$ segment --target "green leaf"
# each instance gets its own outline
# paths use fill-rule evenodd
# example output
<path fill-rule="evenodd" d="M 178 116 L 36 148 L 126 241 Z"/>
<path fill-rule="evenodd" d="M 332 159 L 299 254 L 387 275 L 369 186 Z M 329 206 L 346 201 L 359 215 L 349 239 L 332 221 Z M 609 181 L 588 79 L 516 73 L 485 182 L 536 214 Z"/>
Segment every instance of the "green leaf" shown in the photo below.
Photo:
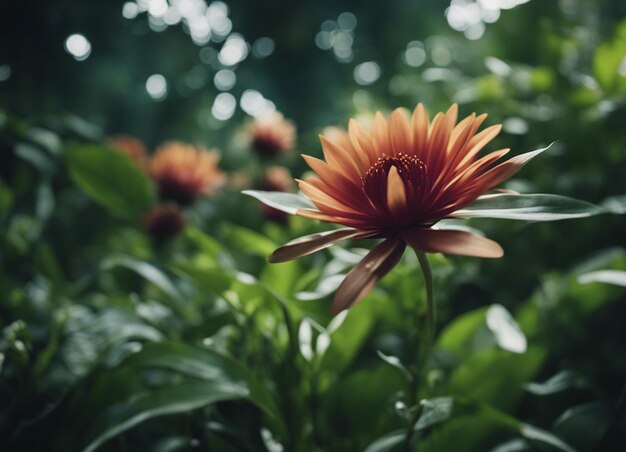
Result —
<path fill-rule="evenodd" d="M 101 268 L 104 271 L 109 271 L 117 267 L 123 267 L 133 271 L 152 283 L 160 289 L 173 300 L 183 300 L 182 296 L 176 287 L 165 273 L 150 263 L 142 261 L 126 256 L 115 256 L 107 259 L 102 263 Z"/>
<path fill-rule="evenodd" d="M 127 219 L 136 219 L 151 209 L 155 203 L 155 193 L 154 186 L 146 174 L 127 157 L 120 153 L 106 147 L 95 145 L 86 145 L 73 148 L 66 152 L 66 162 L 71 176 L 75 182 L 83 191 L 113 214 Z"/>
<path fill-rule="evenodd" d="M 269 395 L 249 374 L 244 366 L 228 357 L 212 351 L 176 343 L 156 343 L 146 345 L 143 349 L 123 362 L 118 369 L 97 375 L 96 379 L 74 394 L 67 407 L 73 413 L 83 413 L 83 409 L 90 409 L 96 415 L 84 419 L 82 442 L 84 451 L 91 452 L 110 439 L 131 428 L 153 417 L 188 412 L 221 401 L 244 399 L 253 403 L 274 418 L 277 414 L 276 407 Z M 162 384 L 145 385 L 141 383 L 144 373 L 159 369 L 178 374 L 178 378 L 168 379 Z M 104 397 L 103 391 L 112 384 L 120 383 L 120 378 L 139 385 L 121 396 Z"/>
<path fill-rule="evenodd" d="M 415 430 L 420 430 L 425 429 L 442 422 L 448 419 L 452 416 L 454 403 L 452 397 L 436 397 L 438 398 L 427 399 L 420 401 L 423 411 L 415 426 Z"/>
<path fill-rule="evenodd" d="M 227 237 L 231 240 L 237 249 L 243 251 L 258 255 L 265 258 L 271 254 L 278 246 L 277 244 L 265 236 L 246 228 L 229 224 L 224 226 L 223 231 Z"/>
<path fill-rule="evenodd" d="M 320 279 L 316 287 L 311 291 L 302 291 L 298 292 L 293 296 L 297 299 L 303 301 L 308 301 L 319 300 L 326 297 L 335 292 L 345 278 L 345 274 L 341 274 L 337 275 L 333 275 Z"/>
<path fill-rule="evenodd" d="M 405 437 L 406 432 L 402 430 L 398 430 L 389 433 L 376 440 L 368 446 L 365 450 L 365 452 L 387 452 L 393 450 L 397 446 L 402 443 Z"/>
<path fill-rule="evenodd" d="M 486 322 L 487 326 L 492 333 L 498 346 L 504 350 L 516 353 L 524 353 L 527 348 L 527 341 L 525 336 L 518 324 L 508 311 L 502 305 L 494 304 L 489 307 L 486 314 Z"/>
<path fill-rule="evenodd" d="M 174 272 L 181 277 L 194 283 L 199 287 L 207 290 L 217 295 L 221 294 L 231 286 L 232 282 L 236 279 L 234 275 L 221 268 L 203 268 L 194 264 L 193 262 L 185 261 L 179 261 L 174 263 L 171 267 Z"/>
<path fill-rule="evenodd" d="M 494 304 L 486 308 L 479 308 L 460 316 L 444 329 L 438 338 L 438 348 L 451 353 L 459 360 L 466 359 L 476 352 L 487 349 L 492 349 L 496 346 L 509 352 L 522 353 L 526 351 L 527 345 L 526 337 L 513 317 L 502 305 Z"/>
<path fill-rule="evenodd" d="M 618 196 L 613 196 L 605 199 L 600 203 L 602 207 L 606 208 L 608 210 L 612 213 L 617 214 L 626 214 L 626 195 L 616 195 Z"/>
<path fill-rule="evenodd" d="M 578 450 L 598 450 L 598 446 L 610 424 L 612 417 L 610 408 L 604 403 L 600 402 L 592 402 L 570 408 L 566 411 L 556 420 L 553 428 L 554 432 Z"/>
<path fill-rule="evenodd" d="M 374 309 L 370 306 L 378 307 L 374 305 L 368 305 L 363 303 L 353 309 L 340 314 L 332 320 L 328 327 L 331 339 L 331 343 L 323 357 L 321 364 L 322 369 L 338 373 L 348 368 L 366 342 L 375 324 L 376 315 Z M 339 320 L 342 320 L 340 326 L 336 326 Z"/>
<path fill-rule="evenodd" d="M 484 403 L 489 404 L 498 409 L 509 412 L 514 410 L 523 395 L 523 385 L 531 381 L 539 369 L 545 357 L 545 352 L 537 348 L 529 348 L 524 354 L 516 354 L 496 349 L 485 350 L 470 356 L 459 366 L 455 369 L 450 379 L 448 390 L 450 394 L 464 397 Z"/>
<path fill-rule="evenodd" d="M 55 163 L 47 153 L 41 149 L 29 143 L 17 143 L 14 148 L 15 153 L 17 156 L 30 163 L 44 175 L 50 175 L 54 171 Z"/>
<path fill-rule="evenodd" d="M 399 370 L 408 382 L 412 379 L 412 374 L 408 369 L 401 361 L 397 356 L 391 355 L 387 355 L 379 350 L 377 350 L 378 356 L 385 362 L 391 366 Z"/>
<path fill-rule="evenodd" d="M 453 353 L 458 357 L 467 356 L 468 352 L 476 348 L 477 333 L 485 324 L 486 313 L 488 308 L 479 308 L 459 316 L 455 319 L 441 332 L 437 341 L 437 348 L 445 350 Z"/>
<path fill-rule="evenodd" d="M 606 92 L 613 93 L 626 91 L 626 78 L 620 74 L 619 69 L 626 56 L 626 20 L 617 27 L 614 37 L 602 43 L 596 50 L 593 61 L 593 72 L 601 86 Z"/>
<path fill-rule="evenodd" d="M 305 196 L 290 193 L 250 190 L 245 190 L 241 193 L 254 197 L 266 205 L 290 214 L 295 214 L 297 210 L 301 209 L 312 210 L 317 210 L 314 204 Z"/>
<path fill-rule="evenodd" d="M 336 380 L 329 389 L 324 409 L 326 420 L 337 432 L 346 432 L 355 442 L 360 438 L 368 440 L 374 435 L 381 435 L 397 427 L 397 419 L 392 409 L 394 399 L 398 400 L 396 394 L 406 387 L 406 383 L 398 371 L 381 362 L 375 367 L 367 367 L 348 374 Z M 363 450 L 365 443 L 359 447 L 348 448 L 348 450 Z"/>
<path fill-rule="evenodd" d="M 574 452 L 574 449 L 552 433 L 522 422 L 516 418 L 487 405 L 473 402 L 460 397 L 440 397 L 420 401 L 425 410 L 414 428 L 416 432 L 426 432 L 425 436 L 414 435 L 413 450 L 438 452 L 444 450 L 536 450 L 530 447 L 519 449 L 493 448 L 493 441 L 503 435 L 512 434 L 521 436 L 524 440 L 518 439 L 517 443 L 525 444 L 529 443 L 543 450 L 549 445 L 549 450 L 557 450 L 563 452 Z M 404 440 L 405 431 L 395 430 L 379 438 L 368 446 L 366 451 L 373 452 L 391 451 Z M 432 433 L 427 432 L 434 426 Z"/>
<path fill-rule="evenodd" d="M 577 451 L 552 433 L 528 424 L 523 424 L 520 428 L 520 434 L 532 443 L 536 443 L 550 446 L 561 452 L 575 452 Z"/>
<path fill-rule="evenodd" d="M 530 393 L 541 396 L 551 395 L 565 390 L 571 388 L 579 388 L 584 387 L 586 383 L 583 377 L 570 370 L 565 370 L 556 374 L 544 382 L 542 383 L 529 383 L 525 385 L 525 389 Z"/>
<path fill-rule="evenodd" d="M 602 207 L 583 201 L 558 195 L 544 194 L 530 194 L 526 195 L 506 194 L 483 195 L 478 200 L 453 214 L 457 217 L 490 218 L 532 221 L 551 221 L 586 217 L 609 212 Z"/>
<path fill-rule="evenodd" d="M 596 282 L 611 284 L 626 287 L 626 271 L 616 270 L 601 270 L 599 271 L 591 272 L 583 274 L 578 277 L 578 283 L 583 284 L 598 283 Z"/>

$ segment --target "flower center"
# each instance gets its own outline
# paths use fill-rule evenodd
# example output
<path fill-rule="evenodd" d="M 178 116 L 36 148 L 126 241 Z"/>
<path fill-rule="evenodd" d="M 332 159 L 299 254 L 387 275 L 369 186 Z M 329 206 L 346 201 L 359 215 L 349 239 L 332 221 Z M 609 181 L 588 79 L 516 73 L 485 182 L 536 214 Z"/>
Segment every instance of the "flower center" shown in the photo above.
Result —
<path fill-rule="evenodd" d="M 398 153 L 391 156 L 383 154 L 365 173 L 362 177 L 362 184 L 365 191 L 369 198 L 377 205 L 385 205 L 387 197 L 387 186 L 388 174 L 392 166 L 395 167 L 404 184 L 407 197 L 407 201 L 411 204 L 416 201 L 419 195 L 423 193 L 427 183 L 426 165 L 415 155 L 409 155 L 405 153 Z"/>

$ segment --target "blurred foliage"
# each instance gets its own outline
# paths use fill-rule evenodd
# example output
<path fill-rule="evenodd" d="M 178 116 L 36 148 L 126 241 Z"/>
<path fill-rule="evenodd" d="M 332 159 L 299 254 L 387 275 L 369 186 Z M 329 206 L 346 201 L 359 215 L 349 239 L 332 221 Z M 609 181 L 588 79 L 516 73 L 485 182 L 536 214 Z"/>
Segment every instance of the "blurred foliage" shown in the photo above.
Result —
<path fill-rule="evenodd" d="M 626 362 L 625 209 L 626 178 L 626 3 L 614 0 L 533 1 L 502 12 L 477 40 L 451 29 L 444 14 L 449 2 L 342 2 L 230 1 L 227 6 L 232 28 L 248 42 L 250 55 L 235 65 L 222 64 L 217 57 L 226 36 L 197 44 L 179 23 L 157 32 L 144 11 L 131 19 L 122 17 L 124 2 L 4 2 L 0 7 L 0 153 L 0 439 L 7 450 L 337 450 L 401 450 L 408 419 L 416 415 L 414 450 L 581 450 L 623 450 L 626 436 L 625 397 Z M 406 254 L 403 260 L 358 307 L 331 320 L 328 302 L 342 275 L 361 258 L 369 242 L 353 243 L 286 264 L 267 265 L 265 256 L 288 239 L 323 230 L 321 225 L 297 217 L 275 222 L 238 189 L 255 187 L 266 166 L 282 164 L 299 177 L 306 169 L 294 151 L 269 160 L 249 150 L 245 128 L 251 117 L 239 107 L 223 121 L 214 112 L 219 91 L 230 92 L 238 102 L 247 90 L 258 90 L 298 126 L 298 149 L 321 156 L 317 135 L 328 125 L 346 126 L 348 117 L 368 118 L 372 112 L 424 102 L 432 112 L 458 101 L 462 113 L 488 112 L 488 124 L 502 122 L 505 130 L 494 143 L 521 153 L 556 140 L 556 144 L 506 186 L 521 192 L 552 192 L 600 203 L 617 213 L 568 222 L 541 224 L 471 219 L 505 247 L 507 256 L 497 261 L 432 256 L 439 316 L 438 340 L 414 399 L 409 364 L 424 339 L 411 333 L 424 322 L 423 284 L 415 256 Z M 147 231 L 143 217 L 157 202 L 152 180 L 122 155 L 106 146 L 106 137 L 120 132 L 138 136 L 151 147 L 173 138 L 221 149 L 220 165 L 232 178 L 217 197 L 201 200 L 184 211 L 185 229 L 171 240 L 154 240 Z M 352 39 L 350 57 L 315 44 L 319 32 L 340 33 Z M 79 62 L 63 48 L 67 36 L 82 32 L 91 44 L 91 55 Z M 157 101 L 146 92 L 146 79 L 160 73 L 167 79 L 168 95 Z M 375 62 L 381 74 L 370 85 L 358 84 L 358 64 Z M 213 82 L 218 70 L 234 71 L 236 84 L 226 90 Z M 276 47 L 269 55 L 254 54 L 254 45 L 267 36 Z"/>

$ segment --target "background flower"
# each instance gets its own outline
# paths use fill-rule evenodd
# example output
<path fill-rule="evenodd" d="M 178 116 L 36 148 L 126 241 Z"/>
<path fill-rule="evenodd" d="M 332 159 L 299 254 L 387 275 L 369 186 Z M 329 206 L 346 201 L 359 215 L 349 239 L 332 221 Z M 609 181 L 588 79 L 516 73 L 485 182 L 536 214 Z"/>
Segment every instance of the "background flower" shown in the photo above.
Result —
<path fill-rule="evenodd" d="M 116 136 L 109 137 L 107 141 L 111 147 L 125 154 L 141 168 L 145 168 L 147 161 L 147 151 L 143 142 L 138 138 L 128 135 L 114 135 Z"/>
<path fill-rule="evenodd" d="M 145 215 L 143 219 L 143 223 L 146 230 L 155 240 L 160 241 L 167 240 L 175 236 L 183 230 L 185 225 L 185 219 L 181 210 L 174 204 L 164 204 L 156 207 Z"/>
<path fill-rule="evenodd" d="M 294 123 L 288 120 L 280 113 L 275 111 L 271 111 L 256 118 L 249 126 L 249 130 L 251 145 L 261 156 L 268 157 L 277 155 L 293 149 L 295 145 L 295 139 L 296 129 Z"/>
<path fill-rule="evenodd" d="M 212 196 L 225 181 L 225 176 L 217 166 L 219 157 L 216 151 L 210 152 L 192 145 L 180 142 L 169 142 L 160 146 L 156 151 L 149 164 L 149 173 L 156 183 L 158 190 L 161 199 L 175 201 L 184 206 L 190 204 L 201 196 Z"/>

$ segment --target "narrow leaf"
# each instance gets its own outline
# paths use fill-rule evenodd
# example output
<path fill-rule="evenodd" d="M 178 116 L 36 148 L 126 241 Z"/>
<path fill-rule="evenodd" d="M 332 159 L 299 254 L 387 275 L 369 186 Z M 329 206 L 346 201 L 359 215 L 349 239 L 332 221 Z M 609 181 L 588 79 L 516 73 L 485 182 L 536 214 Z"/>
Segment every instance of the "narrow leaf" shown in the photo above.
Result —
<path fill-rule="evenodd" d="M 587 284 L 599 282 L 611 284 L 626 287 L 626 271 L 616 270 L 600 270 L 597 271 L 586 273 L 578 277 L 578 282 L 581 284 Z"/>
<path fill-rule="evenodd" d="M 604 208 L 590 203 L 558 195 L 542 194 L 517 195 L 511 194 L 495 194 L 482 196 L 473 203 L 463 209 L 454 212 L 452 216 L 457 217 L 491 218 L 532 221 L 551 221 L 587 217 L 608 212 Z"/>
<path fill-rule="evenodd" d="M 101 267 L 103 271 L 108 271 L 117 267 L 123 267 L 132 270 L 158 287 L 171 298 L 175 300 L 183 300 L 182 296 L 176 287 L 165 273 L 150 263 L 137 260 L 127 256 L 117 256 L 106 259 L 103 263 Z"/>

